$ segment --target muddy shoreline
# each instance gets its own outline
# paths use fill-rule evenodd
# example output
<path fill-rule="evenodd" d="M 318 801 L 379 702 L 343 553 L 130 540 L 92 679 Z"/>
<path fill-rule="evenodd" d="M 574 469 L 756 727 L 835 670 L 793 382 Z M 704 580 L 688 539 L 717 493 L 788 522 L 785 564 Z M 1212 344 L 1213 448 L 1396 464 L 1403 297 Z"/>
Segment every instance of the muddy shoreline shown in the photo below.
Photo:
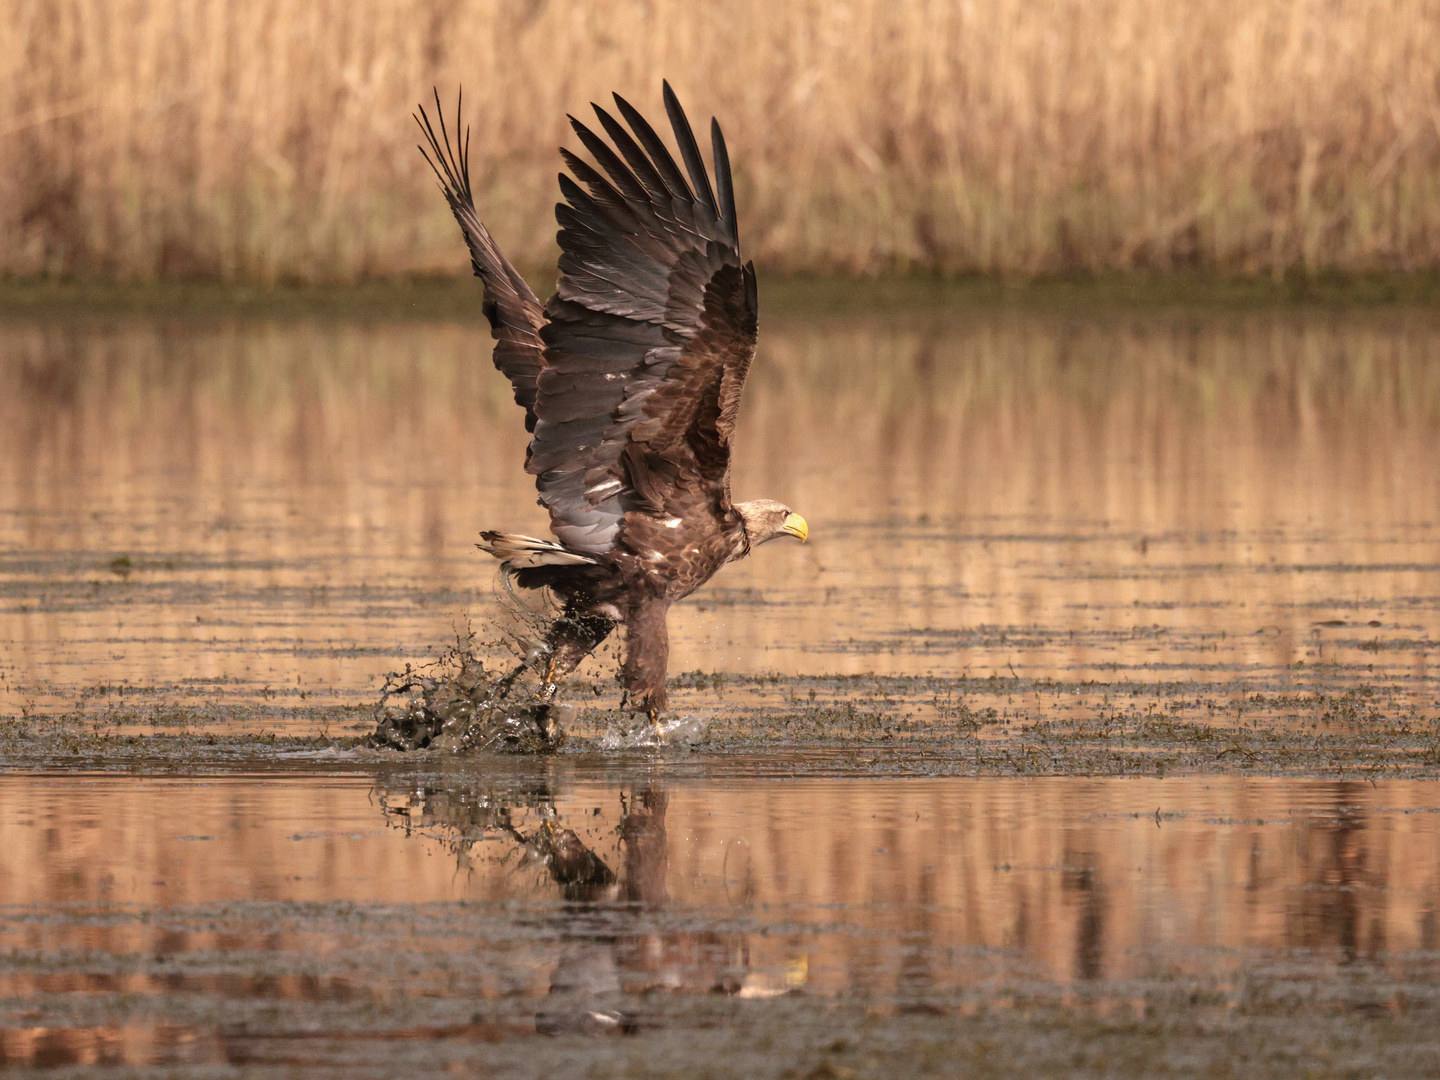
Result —
<path fill-rule="evenodd" d="M 1065 1000 L 1024 986 L 991 988 L 995 997 L 875 1008 L 860 1001 L 835 1003 L 797 996 L 760 1001 L 657 995 L 646 1001 L 643 1027 L 630 1035 L 596 1039 L 576 1031 L 537 1039 L 532 1014 L 522 1007 L 454 1003 L 448 1009 L 419 998 L 377 1006 L 364 1000 L 284 1012 L 262 1002 L 231 1000 L 217 1012 L 198 1011 L 180 994 L 118 1019 L 106 1012 L 117 1045 L 126 1028 L 144 1030 L 160 1014 L 172 1036 L 188 1036 L 190 1064 L 166 1066 L 165 1058 L 141 1071 L 109 1066 L 103 1076 L 296 1076 L 334 1068 L 351 1077 L 482 1075 L 521 1078 L 568 1074 L 595 1077 L 670 1076 L 820 1080 L 857 1078 L 1067 1076 L 1089 1077 L 1234 1075 L 1279 1077 L 1432 1076 L 1440 1054 L 1433 1001 L 1417 999 L 1399 1011 L 1380 1001 L 1313 1000 L 1302 988 L 1257 982 L 1238 995 L 1229 987 L 1156 983 L 1095 987 Z M 57 1034 L 101 1019 L 83 1009 L 44 1015 L 47 1030 Z M 97 1075 L 91 1068 L 55 1063 L 34 1072 L 43 1076 Z M 24 1058 L 10 1063 L 12 1075 L 31 1075 Z"/>
<path fill-rule="evenodd" d="M 1070 684 L 1012 678 L 705 676 L 698 673 L 678 678 L 673 711 L 696 719 L 694 732 L 661 748 L 607 748 L 603 736 L 626 723 L 615 708 L 584 707 L 585 700 L 614 687 L 574 682 L 561 698 L 581 704 L 557 757 L 582 761 L 631 757 L 660 762 L 683 761 L 691 774 L 711 761 L 723 772 L 732 760 L 768 757 L 815 775 L 998 776 L 1248 775 L 1329 778 L 1440 778 L 1440 723 L 1401 686 L 1374 684 L 1281 693 L 1186 683 Z M 287 706 L 219 701 L 212 705 L 169 706 L 154 689 L 130 688 L 128 694 L 73 711 L 0 718 L 0 752 L 10 769 L 192 769 L 250 767 L 321 751 L 363 765 L 402 758 L 459 763 L 482 772 L 498 754 L 375 750 L 363 745 L 376 724 L 374 706 Z"/>

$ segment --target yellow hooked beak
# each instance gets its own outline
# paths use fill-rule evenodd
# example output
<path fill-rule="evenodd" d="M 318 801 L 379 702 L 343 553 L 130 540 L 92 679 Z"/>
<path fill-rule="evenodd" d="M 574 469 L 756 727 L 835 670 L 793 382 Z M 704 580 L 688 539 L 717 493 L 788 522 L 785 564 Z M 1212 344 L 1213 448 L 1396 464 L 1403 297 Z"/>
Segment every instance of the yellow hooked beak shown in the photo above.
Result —
<path fill-rule="evenodd" d="M 782 526 L 783 532 L 796 537 L 803 543 L 808 540 L 808 525 L 804 518 L 797 514 L 789 513 Z"/>

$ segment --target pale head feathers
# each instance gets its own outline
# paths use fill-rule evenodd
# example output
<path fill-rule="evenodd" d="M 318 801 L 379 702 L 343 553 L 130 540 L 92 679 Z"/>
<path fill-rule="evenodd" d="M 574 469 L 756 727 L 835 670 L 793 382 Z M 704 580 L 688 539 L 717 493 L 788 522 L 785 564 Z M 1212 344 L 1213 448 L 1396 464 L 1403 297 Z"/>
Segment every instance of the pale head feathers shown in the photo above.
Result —
<path fill-rule="evenodd" d="M 808 536 L 808 527 L 803 518 L 778 501 L 762 499 L 735 504 L 735 510 L 740 514 L 746 534 L 747 547 L 752 548 L 785 535 L 794 536 L 804 541 Z"/>

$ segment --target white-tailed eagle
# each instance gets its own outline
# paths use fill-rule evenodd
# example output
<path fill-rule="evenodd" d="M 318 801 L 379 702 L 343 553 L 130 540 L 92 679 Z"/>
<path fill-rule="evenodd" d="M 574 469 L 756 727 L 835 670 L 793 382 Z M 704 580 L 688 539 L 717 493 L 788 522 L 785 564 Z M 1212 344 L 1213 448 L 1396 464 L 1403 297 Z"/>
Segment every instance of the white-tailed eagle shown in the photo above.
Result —
<path fill-rule="evenodd" d="M 622 623 L 627 631 L 621 677 L 628 704 L 656 721 L 666 705 L 667 609 L 710 579 L 721 566 L 780 536 L 808 537 L 805 520 L 775 500 L 732 502 L 729 481 L 731 446 L 742 389 L 757 346 L 757 290 L 753 263 L 741 264 L 731 168 L 719 124 L 711 120 L 714 187 L 685 114 L 667 82 L 663 99 L 684 170 L 655 131 L 619 94 L 614 99 L 621 120 L 593 106 L 609 143 L 571 116 L 570 122 L 595 165 L 561 149 L 573 177 L 560 174 L 559 284 L 543 306 L 500 250 L 475 211 L 468 170 L 468 138 L 457 107 L 454 144 L 437 106 L 438 133 L 422 106 L 417 118 L 429 147 L 425 152 L 466 239 L 495 341 L 493 363 L 509 379 L 532 437 L 525 457 L 556 540 L 485 531 L 481 542 L 521 587 L 552 589 L 563 610 L 547 634 L 546 692 Z"/>

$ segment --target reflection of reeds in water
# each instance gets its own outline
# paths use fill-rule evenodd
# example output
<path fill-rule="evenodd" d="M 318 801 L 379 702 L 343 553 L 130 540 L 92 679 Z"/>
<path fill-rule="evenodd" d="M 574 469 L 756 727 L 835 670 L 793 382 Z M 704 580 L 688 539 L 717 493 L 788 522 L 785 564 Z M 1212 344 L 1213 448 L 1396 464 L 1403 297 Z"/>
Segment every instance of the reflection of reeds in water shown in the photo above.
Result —
<path fill-rule="evenodd" d="M 1439 336 L 1427 315 L 1326 318 L 1278 315 L 1089 320 L 970 313 L 962 319 L 768 326 L 742 416 L 734 488 L 783 498 L 817 524 L 812 547 L 764 550 L 722 574 L 693 604 L 754 596 L 786 601 L 680 614 L 673 669 L 827 671 L 1004 669 L 1007 655 L 900 657 L 825 651 L 837 634 L 869 641 L 913 628 L 1016 627 L 1123 631 L 1180 604 L 1176 627 L 1229 629 L 1225 651 L 1205 660 L 1285 664 L 1301 659 L 1315 601 L 1351 605 L 1344 617 L 1365 622 L 1394 597 L 1431 595 L 1425 530 L 1440 485 Z M 25 511 L 4 523 L 8 547 L 85 552 L 70 585 L 104 588 L 87 607 L 27 602 L 2 617 L 23 673 L 98 638 L 85 678 L 100 682 L 119 672 L 108 640 L 134 638 L 141 585 L 164 586 L 122 662 L 133 679 L 236 675 L 240 661 L 205 644 L 276 643 L 255 683 L 293 687 L 297 676 L 373 695 L 375 675 L 397 664 L 305 657 L 303 649 L 408 640 L 439 646 L 452 638 L 451 617 L 484 599 L 494 568 L 470 547 L 481 527 L 545 532 L 530 480 L 521 469 L 525 433 L 503 382 L 490 367 L 485 329 L 451 324 L 135 323 L 103 326 L 10 323 L 0 334 L 0 504 Z M 1125 659 L 1124 644 L 1076 645 L 1082 663 Z M 124 578 L 104 567 L 120 552 L 148 566 Z M 1326 565 L 1389 565 L 1385 572 L 1329 575 Z M 1052 656 L 1022 661 L 1031 675 L 1068 659 Z M 1308 573 L 1261 573 L 1269 565 L 1315 567 Z M 1217 564 L 1203 573 L 1181 572 L 1195 559 Z"/>
<path fill-rule="evenodd" d="M 1440 58 L 1440 24 L 1431 0 L 1335 5 L 1306 0 L 1067 0 L 1053 4 L 786 0 L 565 4 L 533 0 L 423 0 L 417 3 L 16 0 L 0 37 L 0 273 L 339 279 L 464 267 L 452 223 L 415 152 L 409 110 L 437 84 L 447 96 L 462 82 L 471 104 L 478 195 L 502 245 L 531 266 L 552 259 L 555 145 L 568 137 L 563 117 L 616 88 L 653 111 L 660 77 L 669 75 L 696 114 L 722 117 L 736 162 L 746 240 L 761 261 L 778 266 L 862 270 L 903 265 L 1025 273 L 1083 268 L 1194 265 L 1239 270 L 1404 268 L 1435 264 L 1440 233 L 1433 75 Z"/>
<path fill-rule="evenodd" d="M 1261 950 L 1314 950 L 1298 957 L 1323 975 L 1359 957 L 1400 974 L 1440 944 L 1435 912 L 1440 879 L 1435 817 L 1426 783 L 1328 783 L 1210 778 L 897 781 L 885 784 L 823 781 L 697 783 L 627 795 L 603 783 L 563 783 L 552 793 L 493 790 L 459 775 L 414 786 L 401 776 L 368 793 L 364 779 L 179 787 L 103 781 L 82 797 L 20 781 L 0 788 L 0 812 L 38 824 L 14 829 L 0 881 L 0 900 L 8 905 L 87 904 L 97 896 L 141 908 L 201 906 L 234 897 L 385 906 L 461 901 L 548 906 L 564 896 L 622 906 L 572 928 L 575 939 L 617 940 L 633 932 L 654 936 L 654 954 L 745 955 L 756 986 L 804 958 L 813 990 L 904 995 L 912 989 L 961 989 L 973 980 L 1082 982 L 1091 979 L 1152 979 L 1217 978 L 1222 984 Z M 233 936 L 202 923 L 189 930 L 118 920 L 112 927 L 47 930 L 47 949 L 65 950 L 78 933 L 91 951 L 149 954 L 218 949 L 316 949 L 315 930 L 257 924 Z M 552 818 L 524 807 L 553 804 L 553 826 L 612 872 L 604 885 L 582 893 L 544 861 L 521 863 L 506 817 L 530 836 Z M 521 934 L 501 944 L 513 967 L 518 949 L 535 968 L 518 977 L 532 995 L 545 993 L 552 943 Z M 445 967 L 440 952 L 475 947 L 463 933 L 448 937 L 429 924 L 404 949 L 427 959 L 420 980 Z M 13 997 L 37 990 L 46 976 L 14 970 L 4 985 Z M 383 813 L 407 806 L 416 833 L 376 828 Z M 686 969 L 684 988 L 704 992 L 714 986 L 715 968 Z M 157 977 L 135 974 L 124 987 L 137 994 L 157 991 Z M 95 817 L 85 800 L 104 797 L 105 814 Z M 1236 1002 L 1264 983 L 1228 989 Z M 356 932 L 342 917 L 333 934 Z M 453 852 L 470 853 L 458 873 Z M 237 828 L 237 804 L 251 815 Z M 633 912 L 650 913 L 631 931 Z"/>
<path fill-rule="evenodd" d="M 829 669 L 1004 673 L 1011 658 L 1024 672 L 1064 677 L 1118 663 L 1234 664 L 1260 672 L 1309 659 L 1313 618 L 1393 619 L 1393 597 L 1433 596 L 1433 516 L 1425 492 L 1440 490 L 1440 390 L 1433 323 L 1428 316 L 1343 320 L 1286 315 L 1070 319 L 999 315 L 880 328 L 862 323 L 825 334 L 772 332 L 765 341 L 740 442 L 740 491 L 751 471 L 784 477 L 783 498 L 814 513 L 844 550 L 815 548 L 828 573 L 809 589 L 834 589 L 833 599 L 803 622 L 771 609 L 766 618 L 729 620 L 746 648 L 769 651 L 769 665 L 788 672 L 793 658 L 774 642 L 863 637 L 879 610 L 892 612 L 901 660 L 891 669 L 878 649 Z M 915 627 L 952 631 L 983 626 L 1072 631 L 1078 643 L 1048 652 L 960 648 L 907 658 Z M 1210 654 L 1084 639 L 1087 631 L 1151 627 L 1229 637 Z M 737 565 L 724 584 L 776 591 L 772 574 L 759 559 Z M 1330 577 L 1325 568 L 1386 565 L 1394 572 Z M 1310 572 L 1267 573 L 1268 567 L 1308 567 Z M 870 532 L 878 518 L 900 528 Z M 1428 672 L 1423 654 L 1409 670 Z"/>

